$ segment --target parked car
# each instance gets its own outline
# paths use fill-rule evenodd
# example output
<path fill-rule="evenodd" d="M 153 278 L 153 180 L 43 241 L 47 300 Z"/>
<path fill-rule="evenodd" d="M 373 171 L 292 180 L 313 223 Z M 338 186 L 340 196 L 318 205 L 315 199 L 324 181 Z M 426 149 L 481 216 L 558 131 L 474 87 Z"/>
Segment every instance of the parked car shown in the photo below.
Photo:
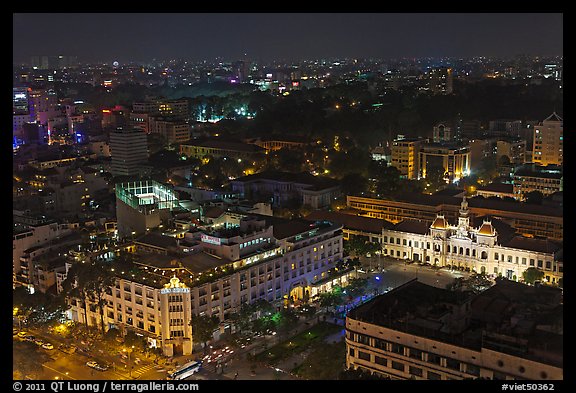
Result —
<path fill-rule="evenodd" d="M 24 338 L 29 334 L 29 333 L 25 331 L 20 331 L 17 335 L 19 336 L 17 337 Z"/>
<path fill-rule="evenodd" d="M 34 342 L 37 346 L 41 346 L 45 343 L 40 339 L 38 338 L 34 340 Z"/>
<path fill-rule="evenodd" d="M 44 343 L 42 346 L 43 349 L 51 350 L 55 348 L 54 347 L 51 343 Z"/>

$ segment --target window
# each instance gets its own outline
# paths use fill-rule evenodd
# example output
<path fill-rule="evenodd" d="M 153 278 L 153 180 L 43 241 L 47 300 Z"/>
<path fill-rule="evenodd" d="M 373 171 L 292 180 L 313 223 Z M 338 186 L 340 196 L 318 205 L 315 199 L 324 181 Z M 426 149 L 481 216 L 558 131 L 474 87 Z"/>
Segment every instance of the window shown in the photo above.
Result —
<path fill-rule="evenodd" d="M 535 260 L 534 259 L 530 259 L 530 266 L 533 266 L 531 267 L 535 266 Z"/>
<path fill-rule="evenodd" d="M 460 371 L 460 362 L 457 360 L 450 358 L 446 358 L 446 367 L 453 370 Z"/>
<path fill-rule="evenodd" d="M 441 364 L 441 358 L 439 355 L 431 353 L 428 353 L 427 360 L 430 364 L 431 363 L 439 365 Z"/>
<path fill-rule="evenodd" d="M 414 348 L 410 348 L 409 351 L 409 357 L 412 358 L 420 360 L 422 359 L 422 355 L 423 351 Z"/>
<path fill-rule="evenodd" d="M 423 374 L 423 373 L 422 369 L 417 367 L 409 366 L 409 372 L 412 376 L 413 375 L 421 377 Z"/>
<path fill-rule="evenodd" d="M 403 239 L 403 245 L 406 246 L 407 244 L 407 243 L 406 239 Z"/>
<path fill-rule="evenodd" d="M 542 260 L 538 260 L 538 264 L 537 266 L 538 268 L 542 268 L 543 266 L 543 262 Z"/>
<path fill-rule="evenodd" d="M 353 357 L 355 356 L 355 352 L 354 348 L 349 348 L 349 356 Z"/>
<path fill-rule="evenodd" d="M 356 334 L 356 339 L 355 341 L 362 344 L 367 345 L 369 345 L 369 340 L 370 340 L 368 336 L 361 334 Z"/>
<path fill-rule="evenodd" d="M 497 253 L 495 253 L 494 259 L 497 260 L 499 259 L 499 254 Z"/>
<path fill-rule="evenodd" d="M 427 374 L 427 379 L 430 380 L 441 380 L 441 375 L 437 373 L 430 371 L 428 371 Z"/>
<path fill-rule="evenodd" d="M 375 356 L 375 363 L 381 365 L 385 367 L 387 367 L 388 362 L 386 358 L 378 356 Z"/>
<path fill-rule="evenodd" d="M 358 358 L 362 360 L 370 361 L 370 354 L 366 352 L 360 351 L 358 351 Z"/>
<path fill-rule="evenodd" d="M 404 346 L 396 343 L 392 343 L 391 350 L 391 352 L 403 355 L 404 353 Z"/>
<path fill-rule="evenodd" d="M 396 244 L 399 245 L 400 245 L 400 238 L 396 238 Z"/>
<path fill-rule="evenodd" d="M 404 372 L 405 368 L 405 365 L 402 363 L 394 361 L 392 361 L 392 368 L 396 370 L 398 370 Z"/>
<path fill-rule="evenodd" d="M 374 347 L 378 349 L 387 350 L 387 342 L 384 340 L 378 339 L 374 339 Z"/>
<path fill-rule="evenodd" d="M 466 371 L 467 373 L 475 376 L 479 376 L 480 374 L 480 367 L 477 366 L 472 364 L 466 364 Z"/>

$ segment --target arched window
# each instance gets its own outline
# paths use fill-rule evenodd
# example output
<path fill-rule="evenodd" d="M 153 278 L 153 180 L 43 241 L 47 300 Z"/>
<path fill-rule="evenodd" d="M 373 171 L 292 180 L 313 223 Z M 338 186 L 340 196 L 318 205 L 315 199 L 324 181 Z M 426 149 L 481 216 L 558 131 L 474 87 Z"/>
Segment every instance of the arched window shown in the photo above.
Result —
<path fill-rule="evenodd" d="M 470 249 L 468 248 L 466 248 L 465 255 L 468 256 L 470 255 Z"/>
<path fill-rule="evenodd" d="M 481 255 L 481 259 L 487 259 L 488 257 L 487 253 L 486 251 L 482 251 Z"/>
<path fill-rule="evenodd" d="M 453 253 L 457 254 L 455 253 L 459 252 L 457 251 L 457 247 L 455 245 L 453 248 Z"/>
<path fill-rule="evenodd" d="M 460 247 L 459 252 L 460 255 L 463 255 L 463 247 Z"/>

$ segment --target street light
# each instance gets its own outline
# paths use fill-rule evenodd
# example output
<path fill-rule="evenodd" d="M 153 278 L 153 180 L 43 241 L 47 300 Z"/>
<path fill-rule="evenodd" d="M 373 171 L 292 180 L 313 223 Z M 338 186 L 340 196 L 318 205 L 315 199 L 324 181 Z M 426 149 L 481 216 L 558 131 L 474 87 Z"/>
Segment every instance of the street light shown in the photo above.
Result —
<path fill-rule="evenodd" d="M 131 372 L 133 367 L 130 364 L 131 356 L 130 356 L 133 350 L 134 350 L 134 346 L 132 344 L 131 349 L 132 350 L 128 350 L 125 348 L 123 348 L 123 352 L 127 352 L 128 354 L 128 365 L 130 366 L 129 369 L 129 375 L 131 379 L 132 377 Z"/>

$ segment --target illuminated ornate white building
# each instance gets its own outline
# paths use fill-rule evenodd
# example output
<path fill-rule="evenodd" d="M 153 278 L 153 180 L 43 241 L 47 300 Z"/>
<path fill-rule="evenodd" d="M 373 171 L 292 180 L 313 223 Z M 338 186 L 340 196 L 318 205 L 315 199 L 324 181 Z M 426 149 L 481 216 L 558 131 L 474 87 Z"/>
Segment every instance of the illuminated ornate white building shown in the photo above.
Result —
<path fill-rule="evenodd" d="M 475 228 L 470 225 L 468 204 L 464 196 L 459 213 L 458 223 L 452 226 L 442 215 L 438 215 L 430 227 L 420 220 L 405 220 L 391 228 L 384 228 L 382 232 L 382 246 L 384 255 L 403 259 L 429 263 L 438 266 L 449 266 L 496 276 L 502 276 L 512 280 L 521 280 L 523 272 L 530 267 L 534 267 L 545 272 L 544 280 L 556 284 L 563 274 L 562 251 L 564 245 L 560 242 L 538 238 L 530 238 L 510 233 L 504 233 L 507 225 L 495 219 L 484 219 L 481 225 Z M 503 229 L 500 235 L 495 228 L 497 221 Z"/>

